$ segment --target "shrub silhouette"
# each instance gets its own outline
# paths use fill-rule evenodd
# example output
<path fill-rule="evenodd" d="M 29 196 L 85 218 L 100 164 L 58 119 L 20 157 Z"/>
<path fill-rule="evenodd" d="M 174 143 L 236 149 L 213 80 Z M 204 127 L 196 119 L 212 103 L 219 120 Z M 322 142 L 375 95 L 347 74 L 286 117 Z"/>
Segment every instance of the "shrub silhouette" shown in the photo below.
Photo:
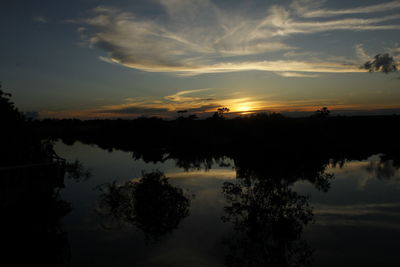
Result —
<path fill-rule="evenodd" d="M 6 93 L 1 90 L 2 86 L 1 82 L 0 85 L 0 121 L 5 127 L 9 127 L 16 126 L 14 125 L 24 121 L 24 116 L 20 113 L 11 100 L 11 96 L 13 96 L 9 93 Z"/>
<path fill-rule="evenodd" d="M 104 185 L 100 187 L 101 194 L 99 200 L 99 211 L 101 215 L 113 221 L 117 220 L 119 222 L 131 224 L 142 230 L 148 238 L 155 240 L 177 228 L 182 219 L 189 215 L 190 198 L 183 193 L 182 189 L 171 186 L 163 173 L 156 171 L 149 173 L 143 173 L 143 177 L 138 181 L 129 181 L 121 185 L 117 185 L 116 182 Z"/>
<path fill-rule="evenodd" d="M 314 117 L 325 118 L 330 116 L 330 111 L 327 107 L 323 107 L 322 109 L 315 111 L 314 116 Z"/>

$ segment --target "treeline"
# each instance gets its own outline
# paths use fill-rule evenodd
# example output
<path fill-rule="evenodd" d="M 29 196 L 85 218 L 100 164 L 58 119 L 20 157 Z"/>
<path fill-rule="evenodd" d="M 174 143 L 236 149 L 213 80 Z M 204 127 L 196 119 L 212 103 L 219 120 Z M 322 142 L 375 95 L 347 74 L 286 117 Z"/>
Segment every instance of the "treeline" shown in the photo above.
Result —
<path fill-rule="evenodd" d="M 364 158 L 368 155 L 381 153 L 390 154 L 395 154 L 399 152 L 400 116 L 396 115 L 388 116 L 361 116 L 357 117 L 331 116 L 313 116 L 305 118 L 290 118 L 277 114 L 257 114 L 252 116 L 229 119 L 220 116 L 202 120 L 191 119 L 182 117 L 174 120 L 166 120 L 158 118 L 140 118 L 132 120 L 92 120 L 84 121 L 73 119 L 35 121 L 31 124 L 42 138 L 55 139 L 62 139 L 64 143 L 69 144 L 79 141 L 89 144 L 96 144 L 107 150 L 118 149 L 128 151 L 146 151 L 152 154 L 157 151 L 161 154 L 166 153 L 193 153 L 197 154 L 218 153 L 227 154 L 246 153 L 273 153 L 277 156 L 313 154 L 319 157 L 326 153 L 332 158 Z"/>
<path fill-rule="evenodd" d="M 19 165 L 48 162 L 52 160 L 51 151 L 52 153 L 52 148 L 50 144 L 44 142 L 42 136 L 37 133 L 32 127 L 32 126 L 25 117 L 18 109 L 11 100 L 11 94 L 6 93 L 1 90 L 1 82 L 0 85 L 0 154 L 0 167 L 4 166 Z"/>

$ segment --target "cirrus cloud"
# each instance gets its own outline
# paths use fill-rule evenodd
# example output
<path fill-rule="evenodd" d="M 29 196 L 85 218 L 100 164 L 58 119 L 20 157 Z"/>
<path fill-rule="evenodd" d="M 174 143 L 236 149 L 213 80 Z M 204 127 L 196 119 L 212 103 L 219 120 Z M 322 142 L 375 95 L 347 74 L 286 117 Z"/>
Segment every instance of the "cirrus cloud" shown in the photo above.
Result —
<path fill-rule="evenodd" d="M 396 9 L 400 9 L 400 1 L 394 1 L 361 7 L 350 8 L 346 9 L 321 9 L 322 4 L 326 1 L 316 0 L 294 0 L 292 6 L 304 17 L 310 18 L 321 17 L 329 17 L 341 15 L 345 15 L 364 14 L 389 11 Z"/>
<path fill-rule="evenodd" d="M 263 16 L 251 16 L 231 11 L 226 11 L 218 7 L 209 0 L 159 0 L 159 3 L 165 13 L 154 19 L 148 19 L 111 7 L 100 6 L 90 11 L 89 18 L 70 21 L 80 24 L 80 34 L 89 46 L 99 48 L 107 52 L 107 56 L 99 56 L 100 60 L 150 72 L 167 72 L 182 75 L 192 75 L 255 70 L 273 72 L 285 77 L 317 77 L 319 73 L 348 73 L 361 71 L 356 63 L 352 64 L 342 61 L 333 61 L 328 58 L 304 58 L 296 60 L 278 60 L 272 56 L 279 52 L 290 53 L 302 49 L 288 44 L 285 40 L 294 35 L 314 34 L 335 31 L 355 31 L 400 30 L 400 26 L 397 22 L 400 18 L 399 13 L 377 17 L 357 17 L 310 20 L 319 17 L 329 18 L 345 14 L 368 14 L 392 10 L 400 7 L 400 1 L 393 1 L 384 4 L 339 10 L 323 9 L 323 1 L 307 0 L 295 1 L 289 6 L 276 5 L 268 7 Z M 362 47 L 357 47 L 357 52 L 361 51 Z"/>

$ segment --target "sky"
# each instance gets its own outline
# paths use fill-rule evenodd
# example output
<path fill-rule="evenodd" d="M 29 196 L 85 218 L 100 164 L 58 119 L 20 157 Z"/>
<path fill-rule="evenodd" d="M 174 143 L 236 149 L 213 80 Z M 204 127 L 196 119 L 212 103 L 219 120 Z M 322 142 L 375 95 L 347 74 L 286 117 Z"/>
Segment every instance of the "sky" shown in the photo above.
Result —
<path fill-rule="evenodd" d="M 177 111 L 186 110 L 189 114 L 206 115 L 227 106 L 232 114 L 248 114 L 256 112 L 287 112 L 298 113 L 316 110 L 324 106 L 336 112 L 400 112 L 400 74 L 371 73 L 359 67 L 379 53 L 389 53 L 395 60 L 400 61 L 400 1 L 361 0 L 357 1 L 339 0 L 185 0 L 38 0 L 34 1 L 4 0 L 0 3 L 0 31 L 2 38 L 0 45 L 0 78 L 4 91 L 12 93 L 14 102 L 21 111 L 38 112 L 41 118 L 129 118 L 144 116 L 177 117 Z"/>

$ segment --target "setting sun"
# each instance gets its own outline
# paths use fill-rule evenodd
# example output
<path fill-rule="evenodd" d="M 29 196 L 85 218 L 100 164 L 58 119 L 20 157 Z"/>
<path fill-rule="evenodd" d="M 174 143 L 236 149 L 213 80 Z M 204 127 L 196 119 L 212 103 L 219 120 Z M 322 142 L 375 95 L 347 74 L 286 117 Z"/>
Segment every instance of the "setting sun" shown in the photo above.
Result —
<path fill-rule="evenodd" d="M 256 109 L 249 105 L 241 105 L 237 107 L 232 111 L 237 112 L 243 115 L 251 113 L 252 113 L 252 111 Z"/>
<path fill-rule="evenodd" d="M 245 105 L 237 107 L 236 111 L 237 110 L 239 112 L 247 112 L 252 110 L 253 108 L 251 106 L 247 105 Z"/>

